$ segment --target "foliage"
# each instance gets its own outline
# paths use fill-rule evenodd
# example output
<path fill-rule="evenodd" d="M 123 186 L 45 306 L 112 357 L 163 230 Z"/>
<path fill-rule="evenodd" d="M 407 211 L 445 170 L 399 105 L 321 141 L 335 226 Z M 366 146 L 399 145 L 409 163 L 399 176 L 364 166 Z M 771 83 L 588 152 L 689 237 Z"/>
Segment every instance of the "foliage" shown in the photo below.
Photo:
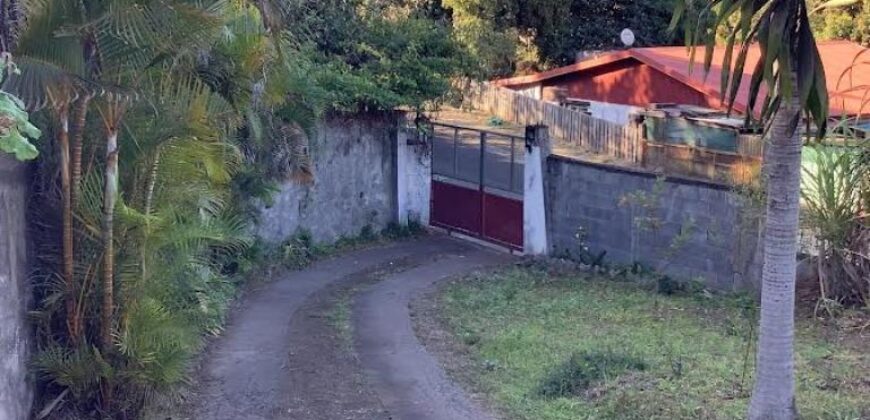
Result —
<path fill-rule="evenodd" d="M 640 190 L 632 191 L 620 197 L 619 206 L 632 208 L 633 214 L 637 213 L 631 222 L 638 231 L 660 235 L 665 223 L 664 216 L 659 213 L 663 207 L 662 198 L 665 187 L 666 178 L 659 175 L 650 190 Z M 693 216 L 680 221 L 679 231 L 670 238 L 667 248 L 660 250 L 660 258 L 654 269 L 659 275 L 660 290 L 663 283 L 665 289 L 671 289 L 671 282 L 675 286 L 681 283 L 670 279 L 661 273 L 677 256 L 694 234 L 697 227 Z"/>
<path fill-rule="evenodd" d="M 827 7 L 819 10 L 815 13 L 811 14 L 810 19 L 814 32 L 819 39 L 844 39 L 853 41 L 870 47 L 870 2 L 863 0 L 849 1 L 842 3 L 852 3 L 839 7 Z M 807 2 L 809 7 L 814 10 L 828 2 L 824 0 L 811 0 Z"/>
<path fill-rule="evenodd" d="M 574 237 L 576 244 L 576 250 L 567 249 L 565 257 L 592 267 L 600 268 L 604 267 L 605 259 L 607 253 L 606 249 L 596 253 L 591 251 L 587 243 L 588 233 L 581 225 L 575 232 Z"/>
<path fill-rule="evenodd" d="M 817 267 L 820 289 L 820 299 L 823 304 L 830 300 L 839 305 L 863 305 L 870 301 L 870 218 L 867 214 L 870 195 L 870 147 L 864 142 L 849 146 L 813 145 L 815 159 L 804 167 L 805 176 L 802 188 L 802 197 L 807 211 L 805 220 L 817 239 L 818 248 Z"/>
<path fill-rule="evenodd" d="M 464 62 L 463 52 L 456 44 L 447 28 L 437 21 L 415 16 L 396 18 L 379 14 L 359 14 L 360 2 L 332 0 L 323 2 L 303 1 L 302 7 L 291 15 L 292 21 L 301 23 L 289 33 L 289 40 L 305 58 L 317 66 L 316 80 L 326 93 L 326 100 L 331 108 L 348 111 L 391 110 L 397 107 L 408 107 L 418 109 L 444 95 L 450 87 L 450 79 L 461 72 Z"/>
<path fill-rule="evenodd" d="M 320 118 L 326 112 L 391 110 L 395 107 L 421 108 L 444 94 L 463 60 L 447 29 L 440 22 L 415 13 L 369 13 L 370 2 L 312 2 L 161 0 L 59 1 L 27 0 L 20 2 L 28 17 L 13 47 L 22 72 L 2 81 L 4 90 L 17 94 L 56 141 L 40 145 L 33 209 L 39 264 L 32 277 L 37 304 L 33 312 L 38 334 L 35 369 L 39 378 L 39 402 L 46 414 L 78 418 L 107 417 L 133 418 L 154 396 L 170 393 L 184 380 L 204 334 L 218 334 L 239 283 L 266 259 L 277 258 L 296 267 L 341 248 L 377 239 L 371 227 L 329 249 L 301 236 L 285 243 L 279 254 L 249 237 L 258 201 L 267 203 L 278 181 L 309 182 L 313 169 L 307 155 Z M 408 229 L 391 229 L 390 237 L 406 236 Z M 31 126 L 18 125 L 14 127 L 36 135 Z"/>
<path fill-rule="evenodd" d="M 457 357 L 471 357 L 472 363 L 454 364 L 473 369 L 459 373 L 459 377 L 470 378 L 472 389 L 479 390 L 509 418 L 536 420 L 575 419 L 744 419 L 753 377 L 757 304 L 751 296 L 715 295 L 711 298 L 702 293 L 661 296 L 630 280 L 589 273 L 559 272 L 545 268 L 510 268 L 448 284 L 438 299 L 452 337 L 465 346 Z M 811 317 L 800 317 L 797 326 L 798 405 L 806 418 L 866 418 L 870 411 L 864 377 L 870 362 L 864 353 L 869 341 L 858 329 L 848 330 L 820 324 Z M 548 398 L 539 394 L 541 384 L 561 369 L 575 355 L 627 356 L 644 362 L 646 369 L 612 372 L 574 395 Z"/>
<path fill-rule="evenodd" d="M 666 31 L 673 6 L 673 0 L 629 1 L 576 0 L 556 2 L 545 0 L 524 1 L 512 0 L 446 0 L 441 3 L 451 17 L 456 39 L 466 47 L 479 64 L 478 69 L 483 76 L 504 75 L 572 63 L 580 52 L 624 48 L 618 33 L 625 28 L 631 28 L 637 36 L 636 46 L 652 46 L 666 44 L 680 40 Z"/>
<path fill-rule="evenodd" d="M 41 350 L 36 359 L 45 398 L 66 388 L 73 389 L 70 409 L 79 416 L 90 417 L 92 412 L 135 414 L 152 395 L 167 392 L 186 377 L 189 361 L 199 348 L 202 333 L 219 333 L 229 300 L 235 294 L 235 281 L 224 272 L 227 262 L 249 245 L 247 222 L 231 212 L 230 180 L 239 161 L 238 151 L 226 142 L 226 128 L 213 124 L 213 120 L 232 122 L 231 109 L 218 97 L 196 82 L 155 79 L 144 92 L 149 98 L 127 111 L 126 128 L 129 134 L 120 138 L 124 149 L 120 185 L 123 201 L 117 206 L 115 241 L 122 245 L 116 255 L 118 324 L 114 334 L 114 350 L 111 354 L 93 349 L 97 325 L 91 320 L 85 324 L 85 342 L 77 345 L 63 337 L 63 304 L 67 290 L 52 282 L 36 281 L 41 304 L 37 314 Z M 98 319 L 100 295 L 93 285 L 100 272 L 98 261 L 101 249 L 103 178 L 96 169 L 83 178 L 78 208 L 76 276 L 79 280 L 77 302 L 86 320 Z M 40 255 L 44 262 L 35 279 L 51 278 L 55 263 L 50 255 Z M 80 365 L 91 366 L 98 362 L 106 368 L 87 372 L 93 376 L 77 378 L 66 373 L 82 371 Z M 120 395 L 109 404 L 99 390 L 108 381 Z M 151 123 L 157 119 L 166 122 L 160 125 Z M 51 235 L 50 226 L 42 234 Z"/>
<path fill-rule="evenodd" d="M 3 89 L 20 97 L 23 104 L 2 93 L 0 105 L 21 122 L 24 105 L 56 141 L 41 143 L 34 188 L 33 214 L 38 264 L 32 279 L 37 304 L 33 314 L 38 335 L 34 370 L 39 374 L 39 405 L 49 416 L 134 418 L 153 397 L 170 393 L 186 378 L 190 360 L 200 348 L 203 335 L 220 333 L 229 303 L 246 274 L 266 259 L 279 258 L 298 267 L 339 248 L 376 240 L 378 235 L 370 228 L 330 249 L 299 236 L 283 246 L 280 255 L 249 237 L 258 201 L 267 203 L 278 182 L 309 182 L 314 173 L 307 152 L 316 137 L 317 121 L 327 112 L 384 111 L 399 107 L 423 108 L 443 94 L 465 61 L 445 25 L 423 13 L 373 13 L 376 1 L 315 1 L 127 0 L 91 1 L 21 0 L 27 19 L 11 45 L 20 73 L 1 81 Z M 386 233 L 394 238 L 408 235 L 408 229 L 393 229 Z M 31 126 L 17 123 L 12 128 L 36 136 Z M 7 132 L 3 130 L 3 148 L 7 149 Z"/>
<path fill-rule="evenodd" d="M 799 98 L 801 107 L 819 128 L 820 135 L 824 133 L 828 115 L 828 99 L 824 70 L 809 22 L 809 12 L 804 1 L 774 1 L 754 2 L 749 0 L 696 2 L 683 0 L 677 3 L 671 26 L 672 31 L 681 26 L 684 31 L 692 62 L 696 54 L 696 46 L 704 46 L 704 70 L 708 72 L 712 65 L 713 53 L 717 38 L 717 31 L 724 29 L 726 33 L 725 50 L 722 66 L 721 91 L 727 104 L 732 107 L 745 73 L 750 75 L 748 109 L 756 110 L 761 123 L 769 122 L 782 104 L 794 95 Z M 761 57 L 754 69 L 744 70 L 749 49 L 757 42 L 761 50 Z M 749 111 L 745 116 L 747 124 L 756 116 Z M 792 130 L 796 129 L 800 119 L 796 118 L 791 121 Z M 758 98 L 763 96 L 763 102 L 758 102 Z"/>
<path fill-rule="evenodd" d="M 415 237 L 425 233 L 423 227 L 416 223 L 410 223 L 407 227 L 392 223 L 379 232 L 375 231 L 371 225 L 364 225 L 356 236 L 345 236 L 338 238 L 335 242 L 330 244 L 316 242 L 309 231 L 302 229 L 282 242 L 278 247 L 279 254 L 278 259 L 284 267 L 292 269 L 301 269 L 321 259 L 326 258 L 339 252 L 353 249 L 372 244 L 384 240 L 401 240 Z"/>
<path fill-rule="evenodd" d="M 620 198 L 619 205 L 622 207 L 629 207 L 638 209 L 640 214 L 634 217 L 633 224 L 639 229 L 646 231 L 656 231 L 662 228 L 663 220 L 659 213 L 661 206 L 661 197 L 664 191 L 666 179 L 663 175 L 656 178 L 651 190 L 638 190 L 629 192 Z"/>
<path fill-rule="evenodd" d="M 28 114 L 24 109 L 24 103 L 12 94 L 0 90 L 0 151 L 11 154 L 18 160 L 31 160 L 36 158 L 38 154 L 36 147 L 29 141 L 32 139 L 38 139 L 41 135 L 41 131 L 30 122 Z M 12 62 L 10 57 L 4 53 L 0 53 L 0 87 L 5 80 L 7 73 L 15 73 L 19 71 Z"/>
<path fill-rule="evenodd" d="M 703 70 L 710 72 L 717 38 L 723 31 L 726 35 L 725 51 L 721 65 L 721 93 L 730 110 L 744 81 L 746 59 L 750 49 L 757 47 L 759 51 L 758 63 L 749 71 L 748 102 L 745 118 L 747 126 L 756 116 L 767 129 L 769 144 L 765 146 L 763 173 L 767 190 L 764 235 L 760 325 L 757 358 L 758 372 L 748 413 L 750 419 L 776 418 L 791 419 L 798 417 L 795 401 L 794 332 L 795 282 L 797 241 L 799 230 L 800 199 L 799 195 L 801 142 L 797 129 L 803 119 L 808 127 L 814 124 L 817 137 L 823 137 L 827 129 L 829 106 L 825 72 L 810 24 L 808 7 L 804 0 L 773 0 L 765 1 L 743 0 L 713 0 L 701 3 L 688 0 L 677 2 L 671 29 L 682 24 L 690 54 L 690 61 L 694 61 L 697 45 L 706 45 Z M 732 66 L 735 46 L 738 52 Z M 763 102 L 759 104 L 758 99 L 763 93 Z"/>
<path fill-rule="evenodd" d="M 537 392 L 544 397 L 572 397 L 581 396 L 584 391 L 597 384 L 611 380 L 630 371 L 643 371 L 647 367 L 643 359 L 612 350 L 604 350 L 600 351 L 587 351 L 574 353 L 566 362 L 559 366 L 544 379 Z"/>

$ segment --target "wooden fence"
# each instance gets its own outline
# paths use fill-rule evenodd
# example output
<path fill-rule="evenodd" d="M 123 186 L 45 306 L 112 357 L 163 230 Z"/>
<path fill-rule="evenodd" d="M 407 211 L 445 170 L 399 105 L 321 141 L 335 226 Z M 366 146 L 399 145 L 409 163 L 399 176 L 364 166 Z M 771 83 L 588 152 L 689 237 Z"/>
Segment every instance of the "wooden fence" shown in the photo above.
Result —
<path fill-rule="evenodd" d="M 574 145 L 582 147 L 590 152 L 610 156 L 638 164 L 642 158 L 642 128 L 636 124 L 623 125 L 596 118 L 581 112 L 519 94 L 511 90 L 487 84 L 474 84 L 466 91 L 465 104 L 475 109 L 521 125 L 543 124 L 549 127 L 551 137 L 557 144 L 570 146 Z"/>

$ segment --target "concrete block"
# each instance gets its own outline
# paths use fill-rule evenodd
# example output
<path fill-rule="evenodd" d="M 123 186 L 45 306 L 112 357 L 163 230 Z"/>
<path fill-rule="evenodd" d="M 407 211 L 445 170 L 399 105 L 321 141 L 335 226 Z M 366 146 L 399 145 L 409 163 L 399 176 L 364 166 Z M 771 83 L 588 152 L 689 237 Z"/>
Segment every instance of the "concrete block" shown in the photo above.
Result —
<path fill-rule="evenodd" d="M 654 266 L 658 264 L 675 240 L 692 220 L 692 231 L 667 268 L 668 273 L 688 278 L 701 275 L 717 285 L 734 285 L 735 272 L 753 271 L 745 255 L 738 261 L 735 257 L 746 235 L 754 237 L 758 232 L 746 232 L 740 226 L 741 198 L 733 192 L 705 184 L 666 182 L 660 196 L 659 205 L 653 212 L 665 223 L 658 232 L 646 232 L 634 226 L 635 218 L 644 216 L 644 211 L 636 206 L 619 206 L 620 199 L 635 191 L 652 191 L 656 180 L 648 176 L 623 172 L 609 171 L 561 160 L 558 165 L 559 179 L 548 178 L 550 199 L 554 206 L 550 209 L 551 223 L 549 230 L 554 242 L 571 244 L 577 226 L 583 226 L 588 233 L 587 241 L 591 247 L 605 249 L 612 255 L 629 263 L 634 257 Z"/>

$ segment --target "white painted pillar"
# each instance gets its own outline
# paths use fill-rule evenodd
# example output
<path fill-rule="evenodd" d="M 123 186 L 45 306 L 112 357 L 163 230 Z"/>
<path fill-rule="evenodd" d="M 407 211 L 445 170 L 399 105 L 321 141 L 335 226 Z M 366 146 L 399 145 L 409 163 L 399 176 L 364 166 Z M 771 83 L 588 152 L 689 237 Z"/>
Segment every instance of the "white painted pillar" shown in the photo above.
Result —
<path fill-rule="evenodd" d="M 416 222 L 424 226 L 429 225 L 431 185 L 431 145 L 424 141 L 415 128 L 407 127 L 399 127 L 397 135 L 397 192 L 398 222 L 405 226 L 412 222 Z"/>
<path fill-rule="evenodd" d="M 524 238 L 524 254 L 534 256 L 543 256 L 548 254 L 548 248 L 546 217 L 546 209 L 544 189 L 544 172 L 547 158 L 551 152 L 547 126 L 538 125 L 526 127 L 526 140 L 524 170 L 523 224 Z"/>

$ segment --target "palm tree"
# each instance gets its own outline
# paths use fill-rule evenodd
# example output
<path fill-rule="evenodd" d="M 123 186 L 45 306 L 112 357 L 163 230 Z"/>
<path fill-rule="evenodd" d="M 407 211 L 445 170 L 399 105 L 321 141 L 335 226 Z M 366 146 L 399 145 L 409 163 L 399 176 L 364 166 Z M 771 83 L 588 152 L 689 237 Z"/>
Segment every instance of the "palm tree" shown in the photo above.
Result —
<path fill-rule="evenodd" d="M 279 52 L 282 37 L 264 27 L 261 9 L 242 2 L 187 0 L 130 0 L 90 1 L 32 0 L 34 15 L 25 37 L 31 71 L 19 83 L 35 107 L 52 108 L 44 89 L 47 76 L 64 74 L 76 81 L 76 95 L 64 102 L 69 129 L 66 135 L 69 159 L 63 172 L 71 171 L 68 184 L 76 223 L 75 274 L 79 293 L 71 294 L 49 280 L 40 319 L 46 320 L 35 367 L 55 395 L 68 391 L 74 394 L 74 410 L 98 409 L 105 413 L 133 413 L 144 398 L 180 380 L 201 332 L 217 329 L 227 287 L 223 264 L 249 242 L 231 179 L 243 163 L 241 148 L 249 145 L 268 154 L 267 145 L 245 143 L 249 130 L 239 130 L 240 124 L 251 126 L 274 119 L 286 123 L 307 116 L 308 96 L 291 100 L 303 104 L 296 108 L 285 106 L 291 93 L 304 92 L 309 82 L 301 68 L 290 74 L 290 60 Z M 51 331 L 52 325 L 69 320 L 53 303 L 75 294 L 84 322 L 80 346 Z M 93 127 L 100 121 L 103 129 L 87 133 L 88 141 L 103 135 L 106 147 L 87 142 L 89 153 L 99 152 L 106 165 L 80 165 L 84 127 Z M 66 4 L 85 5 L 84 12 L 73 9 L 62 13 L 67 23 L 39 27 L 40 16 Z M 73 50 L 72 65 L 59 53 Z M 73 45 L 57 48 L 69 40 Z"/>
<path fill-rule="evenodd" d="M 726 51 L 723 61 L 722 92 L 727 94 L 728 103 L 733 103 L 742 80 L 748 49 L 755 44 L 759 45 L 761 57 L 752 72 L 750 83 L 750 100 L 746 115 L 747 121 L 757 117 L 765 124 L 768 141 L 765 152 L 766 216 L 764 231 L 760 329 L 757 356 L 756 378 L 749 409 L 749 419 L 796 419 L 794 364 L 794 317 L 796 258 L 798 248 L 801 159 L 802 143 L 798 129 L 802 111 L 816 124 L 819 134 L 824 133 L 828 114 L 828 103 L 824 71 L 808 18 L 809 13 L 805 0 L 713 0 L 702 2 L 684 0 L 677 3 L 672 28 L 682 21 L 687 41 L 693 56 L 696 45 L 706 45 L 705 68 L 710 69 L 717 35 L 724 32 L 726 36 Z M 758 103 L 756 99 L 762 92 L 762 84 L 766 85 L 763 103 Z M 739 51 L 733 64 L 732 59 L 735 48 Z"/>
<path fill-rule="evenodd" d="M 65 286 L 66 321 L 69 339 L 74 343 L 80 342 L 82 337 L 82 316 L 77 310 L 77 288 L 74 273 L 74 250 L 72 188 L 69 132 L 70 124 L 70 106 L 82 91 L 82 62 L 80 54 L 75 54 L 78 44 L 74 37 L 55 35 L 64 25 L 78 23 L 67 18 L 75 11 L 67 2 L 13 2 L 8 5 L 19 13 L 26 10 L 28 14 L 27 23 L 22 32 L 14 31 L 14 42 L 8 42 L 21 68 L 20 74 L 6 80 L 6 88 L 21 98 L 30 110 L 50 109 L 58 125 L 56 132 L 56 146 L 60 154 L 61 202 L 62 224 L 61 230 L 62 260 L 60 276 Z"/>

